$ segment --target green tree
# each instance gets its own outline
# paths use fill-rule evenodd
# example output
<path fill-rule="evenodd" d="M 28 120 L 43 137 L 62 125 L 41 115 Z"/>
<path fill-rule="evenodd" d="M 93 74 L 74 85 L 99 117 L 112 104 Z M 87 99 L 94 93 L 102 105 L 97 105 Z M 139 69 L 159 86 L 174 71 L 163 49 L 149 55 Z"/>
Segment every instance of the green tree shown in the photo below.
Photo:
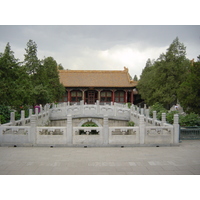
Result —
<path fill-rule="evenodd" d="M 63 68 L 62 64 L 59 64 L 58 66 L 58 70 L 64 70 L 64 66 Z"/>
<path fill-rule="evenodd" d="M 25 56 L 24 63 L 26 67 L 28 75 L 29 74 L 35 74 L 40 65 L 40 61 L 37 56 L 37 45 L 34 41 L 30 40 L 29 40 L 27 44 L 27 48 L 25 48 L 26 54 L 23 55 Z"/>
<path fill-rule="evenodd" d="M 32 83 L 34 87 L 32 94 L 34 100 L 34 104 L 44 104 L 50 102 L 58 101 L 60 97 L 64 94 L 65 90 L 64 86 L 60 83 L 59 78 L 58 67 L 57 63 L 54 59 L 53 57 L 47 57 L 42 60 L 41 63 L 36 71 L 36 73 L 31 75 L 33 77 L 32 79 Z"/>
<path fill-rule="evenodd" d="M 19 64 L 17 59 L 15 59 L 14 54 L 14 53 L 11 49 L 11 47 L 9 43 L 8 42 L 5 48 L 4 53 L 1 54 L 0 61 L 0 96 L 1 96 L 0 100 L 0 104 L 8 105 L 12 105 L 12 100 L 14 99 L 15 95 L 15 82 L 18 77 L 16 72 L 19 67 Z"/>
<path fill-rule="evenodd" d="M 145 68 L 142 73 L 138 86 L 139 92 L 147 104 L 151 105 L 157 102 L 162 103 L 165 107 L 169 108 L 172 104 L 177 102 L 177 91 L 182 82 L 184 81 L 189 64 L 189 60 L 186 57 L 186 48 L 184 44 L 180 43 L 177 37 L 168 48 L 166 54 L 162 53 L 159 58 L 156 60 L 152 66 L 149 60 L 148 61 Z"/>
<path fill-rule="evenodd" d="M 188 113 L 195 113 L 200 114 L 200 62 L 194 62 L 190 67 L 188 71 L 187 70 L 187 75 L 185 81 L 181 84 L 179 89 L 178 90 L 178 98 L 180 103 L 184 110 Z"/>
<path fill-rule="evenodd" d="M 197 62 L 200 62 L 200 55 L 198 56 L 197 57 Z"/>
<path fill-rule="evenodd" d="M 134 81 L 138 81 L 138 78 L 136 74 L 133 79 Z"/>
<path fill-rule="evenodd" d="M 47 81 L 46 84 L 48 86 L 52 101 L 58 101 L 62 96 L 65 92 L 65 88 L 64 87 L 60 82 L 58 68 L 57 62 L 55 61 L 53 57 L 47 57 L 42 61 L 44 70 L 45 70 L 45 74 L 44 76 Z"/>
<path fill-rule="evenodd" d="M 1 54 L 0 61 L 0 96 L 1 96 L 0 100 L 0 104 L 9 106 L 13 106 L 17 108 L 22 105 L 27 104 L 29 103 L 30 97 L 29 90 L 30 92 L 30 80 L 27 74 L 25 69 L 14 56 L 14 52 L 11 49 L 11 47 L 9 43 L 6 44 L 5 50 L 3 54 Z"/>

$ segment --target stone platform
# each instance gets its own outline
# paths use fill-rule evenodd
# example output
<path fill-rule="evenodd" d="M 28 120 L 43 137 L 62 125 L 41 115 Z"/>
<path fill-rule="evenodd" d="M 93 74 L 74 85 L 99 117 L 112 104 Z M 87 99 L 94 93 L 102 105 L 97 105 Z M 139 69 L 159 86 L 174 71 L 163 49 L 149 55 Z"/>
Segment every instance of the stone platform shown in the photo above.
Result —
<path fill-rule="evenodd" d="M 181 141 L 180 146 L 168 147 L 105 147 L 96 148 L 54 147 L 53 148 L 47 147 L 0 147 L 0 175 L 200 175 L 200 140 L 192 141 L 187 141 Z"/>

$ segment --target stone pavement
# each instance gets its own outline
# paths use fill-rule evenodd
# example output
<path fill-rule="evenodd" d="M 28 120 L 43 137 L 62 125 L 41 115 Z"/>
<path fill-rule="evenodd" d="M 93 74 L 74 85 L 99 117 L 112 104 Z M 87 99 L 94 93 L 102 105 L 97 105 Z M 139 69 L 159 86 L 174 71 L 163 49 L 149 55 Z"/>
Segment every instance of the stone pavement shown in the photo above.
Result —
<path fill-rule="evenodd" d="M 0 147 L 0 175 L 200 175 L 200 140 L 192 141 L 181 141 L 180 146 L 172 147 L 126 147 L 122 148 L 118 147 L 94 147 L 89 148 L 59 147 L 49 148 L 51 147 Z"/>

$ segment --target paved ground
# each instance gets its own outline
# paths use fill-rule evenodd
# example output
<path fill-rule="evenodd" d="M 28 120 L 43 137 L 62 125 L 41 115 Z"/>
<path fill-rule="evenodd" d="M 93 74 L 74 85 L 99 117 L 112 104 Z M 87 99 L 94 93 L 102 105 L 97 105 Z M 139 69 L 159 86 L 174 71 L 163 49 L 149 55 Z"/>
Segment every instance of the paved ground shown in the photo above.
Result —
<path fill-rule="evenodd" d="M 200 141 L 183 141 L 179 147 L 129 147 L 121 148 L 117 147 L 107 148 L 74 148 L 56 147 L 52 148 L 46 147 L 0 147 L 0 175 L 200 175 Z"/>

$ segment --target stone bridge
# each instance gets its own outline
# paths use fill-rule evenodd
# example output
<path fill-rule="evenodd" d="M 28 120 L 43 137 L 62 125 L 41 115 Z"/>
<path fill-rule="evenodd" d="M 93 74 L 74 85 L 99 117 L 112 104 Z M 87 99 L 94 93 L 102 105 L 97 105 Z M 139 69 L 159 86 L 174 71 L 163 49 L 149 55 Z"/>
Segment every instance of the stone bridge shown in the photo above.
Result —
<path fill-rule="evenodd" d="M 141 109 L 132 105 L 129 109 L 127 105 L 122 105 L 114 103 L 110 105 L 99 105 L 98 100 L 95 105 L 84 105 L 82 101 L 79 105 L 71 105 L 64 103 L 56 105 L 54 104 L 52 108 L 47 107 L 41 108 L 39 114 L 37 108 L 35 113 L 33 116 L 31 109 L 29 118 L 24 118 L 24 111 L 22 111 L 21 120 L 15 121 L 14 113 L 11 113 L 11 119 L 9 123 L 0 125 L 0 146 L 69 146 L 71 147 L 76 146 L 164 146 L 179 145 L 179 132 L 178 115 L 174 115 L 174 123 L 173 125 L 166 123 L 166 114 L 162 113 L 162 120 L 160 121 L 156 119 L 156 111 L 153 112 L 153 118 L 149 118 L 149 110 L 145 108 Z M 82 127 L 83 123 L 89 120 L 97 124 L 97 127 Z M 61 124 L 49 125 L 48 122 L 55 122 L 63 121 Z M 128 126 L 127 121 L 131 121 L 135 122 L 135 126 Z M 116 121 L 121 123 L 112 123 Z"/>

